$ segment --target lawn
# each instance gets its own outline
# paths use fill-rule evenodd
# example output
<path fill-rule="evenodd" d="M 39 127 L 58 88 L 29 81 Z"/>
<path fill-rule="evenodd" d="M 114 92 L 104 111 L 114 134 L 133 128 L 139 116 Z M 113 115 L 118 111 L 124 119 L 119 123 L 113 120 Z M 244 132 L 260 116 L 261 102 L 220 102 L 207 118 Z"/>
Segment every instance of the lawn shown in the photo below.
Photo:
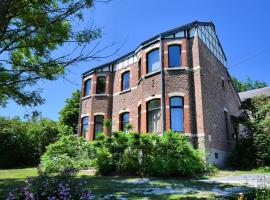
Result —
<path fill-rule="evenodd" d="M 236 191 L 235 188 L 230 185 L 206 183 L 197 180 L 177 179 L 161 179 L 153 178 L 149 179 L 145 178 L 143 179 L 136 177 L 96 176 L 90 173 L 81 173 L 75 177 L 81 179 L 88 179 L 90 185 L 95 198 L 93 199 L 122 199 L 120 200 L 129 199 L 133 200 L 140 199 L 150 200 L 169 199 L 214 199 L 218 195 L 227 195 L 232 191 Z M 0 170 L 0 199 L 5 199 L 7 193 L 13 188 L 23 185 L 25 178 L 37 176 L 37 169 L 33 168 L 27 168 L 24 169 Z"/>

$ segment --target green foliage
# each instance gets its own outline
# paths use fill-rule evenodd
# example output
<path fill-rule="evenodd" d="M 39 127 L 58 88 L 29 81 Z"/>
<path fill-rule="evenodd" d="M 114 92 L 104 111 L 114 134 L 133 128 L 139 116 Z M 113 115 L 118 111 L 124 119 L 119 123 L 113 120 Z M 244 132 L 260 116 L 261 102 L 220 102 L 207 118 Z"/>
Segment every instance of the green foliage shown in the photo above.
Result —
<path fill-rule="evenodd" d="M 0 139 L 1 143 L 0 148 L 0 168 L 15 167 L 29 165 L 34 165 L 38 163 L 40 157 L 44 152 L 47 145 L 52 142 L 56 139 L 58 134 L 57 123 L 47 119 L 41 119 L 37 121 L 23 121 L 18 118 L 12 118 L 12 119 L 1 117 L 0 120 Z"/>
<path fill-rule="evenodd" d="M 270 143 L 270 98 L 268 97 L 261 96 L 249 99 L 248 99 L 242 103 L 243 115 L 242 113 L 241 122 L 247 129 L 247 136 L 240 138 L 233 153 L 233 157 L 234 163 L 238 166 L 242 168 L 251 168 L 255 166 L 258 167 L 270 166 L 270 147 L 269 149 Z M 244 160 L 243 164 L 239 161 L 243 161 Z M 235 162 L 239 159 L 238 163 Z"/>
<path fill-rule="evenodd" d="M 40 95 L 40 91 L 29 89 L 33 86 L 40 80 L 55 80 L 64 75 L 66 67 L 81 61 L 98 58 L 97 53 L 101 51 L 98 49 L 85 48 L 86 45 L 101 37 L 100 30 L 93 26 L 83 28 L 73 27 L 74 24 L 80 24 L 84 20 L 82 13 L 93 6 L 93 0 L 47 0 L 41 1 L 9 0 L 7 1 L 1 1 L 0 26 L 0 87 L 0 106 L 5 106 L 8 100 L 12 99 L 17 103 L 21 105 L 36 105 L 44 102 Z M 63 50 L 62 53 L 56 51 Z"/>
<path fill-rule="evenodd" d="M 61 125 L 67 126 L 66 127 L 66 128 L 70 127 L 72 130 L 73 134 L 76 134 L 77 130 L 79 114 L 80 102 L 80 92 L 81 91 L 77 90 L 72 93 L 72 97 L 69 99 L 67 99 L 65 100 L 66 104 L 59 113 L 60 115 L 59 120 Z"/>
<path fill-rule="evenodd" d="M 49 145 L 46 152 L 41 158 L 40 168 L 41 172 L 46 173 L 59 173 L 61 174 L 67 172 L 75 172 L 80 169 L 88 168 L 94 165 L 95 161 L 94 157 L 95 153 L 94 147 L 82 137 L 77 138 L 77 137 L 70 135 L 66 136 L 62 136 L 58 141 L 53 144 Z"/>
<path fill-rule="evenodd" d="M 241 81 L 234 77 L 231 77 L 231 80 L 234 86 L 238 92 L 242 92 L 250 90 L 255 89 L 266 87 L 267 87 L 267 83 L 262 81 L 257 81 L 259 80 L 254 81 L 248 77 L 245 81 Z"/>
<path fill-rule="evenodd" d="M 144 176 L 193 176 L 204 172 L 207 170 L 207 166 L 203 159 L 202 153 L 198 150 L 193 149 L 192 145 L 187 140 L 184 136 L 178 133 L 168 132 L 163 136 L 159 136 L 155 134 L 144 134 L 116 132 L 110 137 L 100 139 L 94 142 L 94 144 L 97 149 L 97 167 L 100 174 L 114 174 L 112 173 L 128 174 Z"/>

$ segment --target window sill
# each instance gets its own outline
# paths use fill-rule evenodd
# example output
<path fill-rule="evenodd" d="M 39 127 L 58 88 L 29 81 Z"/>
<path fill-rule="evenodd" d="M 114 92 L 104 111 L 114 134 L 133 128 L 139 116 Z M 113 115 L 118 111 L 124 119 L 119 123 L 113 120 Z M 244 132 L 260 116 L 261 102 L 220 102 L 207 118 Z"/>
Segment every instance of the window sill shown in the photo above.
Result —
<path fill-rule="evenodd" d="M 89 96 L 85 96 L 80 99 L 82 100 L 87 99 L 92 97 L 92 95 L 87 95 Z"/>
<path fill-rule="evenodd" d="M 131 91 L 130 87 L 129 89 L 124 90 L 119 93 L 120 95 L 123 94 L 127 93 Z"/>
<path fill-rule="evenodd" d="M 161 70 L 157 70 L 157 71 L 152 72 L 145 75 L 144 78 L 148 78 L 157 74 L 161 72 Z"/>
<path fill-rule="evenodd" d="M 101 97 L 110 96 L 107 94 L 95 94 L 91 96 L 97 97 Z"/>
<path fill-rule="evenodd" d="M 170 71 L 179 70 L 188 70 L 188 67 L 184 67 L 180 66 L 182 67 L 175 67 L 165 68 L 166 71 Z"/>

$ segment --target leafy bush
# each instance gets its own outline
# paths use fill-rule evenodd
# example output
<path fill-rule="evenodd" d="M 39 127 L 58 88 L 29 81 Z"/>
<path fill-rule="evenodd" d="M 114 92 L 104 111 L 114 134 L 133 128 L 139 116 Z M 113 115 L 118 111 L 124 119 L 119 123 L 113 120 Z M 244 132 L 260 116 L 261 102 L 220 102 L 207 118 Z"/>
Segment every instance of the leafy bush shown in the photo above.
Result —
<path fill-rule="evenodd" d="M 77 137 L 70 135 L 68 136 L 62 136 L 58 141 L 53 144 L 49 145 L 46 152 L 41 158 L 40 170 L 45 173 L 63 173 L 67 171 L 71 172 L 76 171 L 80 169 L 91 167 L 94 165 L 95 161 L 94 156 L 95 158 L 95 150 L 92 144 L 88 142 L 82 137 L 77 138 Z"/>
<path fill-rule="evenodd" d="M 204 162 L 202 153 L 198 150 L 194 149 L 184 136 L 178 133 L 168 132 L 163 136 L 159 136 L 155 134 L 144 134 L 116 132 L 110 137 L 102 137 L 93 143 L 97 148 L 97 167 L 100 174 L 110 174 L 114 173 L 138 175 L 143 176 L 193 176 L 205 172 L 207 169 L 207 164 Z"/>
<path fill-rule="evenodd" d="M 19 166 L 34 165 L 38 164 L 40 156 L 44 153 L 46 146 L 57 138 L 58 132 L 57 123 L 51 120 L 45 119 L 41 119 L 37 121 L 23 121 L 18 117 L 10 119 L 9 118 L 1 117 L 0 120 L 0 139 L 1 143 L 0 150 L 0 168 L 18 167 Z"/>
<path fill-rule="evenodd" d="M 79 180 L 69 176 L 51 176 L 41 175 L 32 179 L 28 179 L 24 187 L 15 189 L 9 192 L 7 200 L 19 200 L 23 199 L 32 200 L 37 199 L 41 200 L 68 199 L 74 199 L 87 200 L 92 199 L 92 195 L 87 180 Z"/>
<path fill-rule="evenodd" d="M 240 122 L 248 129 L 246 135 L 242 136 L 237 143 L 233 152 L 231 160 L 233 165 L 237 167 L 246 169 L 256 167 L 263 167 L 270 166 L 270 130 L 270 98 L 264 96 L 254 97 L 255 98 L 248 99 L 243 102 L 241 107 L 243 111 Z"/>

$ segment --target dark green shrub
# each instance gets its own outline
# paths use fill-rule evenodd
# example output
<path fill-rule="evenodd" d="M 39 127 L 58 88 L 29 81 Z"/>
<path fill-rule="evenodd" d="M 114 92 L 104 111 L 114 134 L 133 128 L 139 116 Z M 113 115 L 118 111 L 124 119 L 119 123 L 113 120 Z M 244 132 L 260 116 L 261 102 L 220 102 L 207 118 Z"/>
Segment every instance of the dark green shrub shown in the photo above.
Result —
<path fill-rule="evenodd" d="M 44 152 L 47 145 L 55 141 L 58 135 L 58 127 L 57 123 L 51 120 L 45 119 L 41 119 L 37 121 L 23 121 L 19 118 L 12 118 L 12 119 L 1 117 L 0 120 L 0 139 L 1 143 L 0 148 L 0 168 L 7 168 L 14 167 L 29 166 L 38 164 L 40 157 Z"/>
<path fill-rule="evenodd" d="M 49 145 L 45 154 L 41 157 L 40 170 L 45 173 L 63 173 L 67 171 L 71 171 L 71 172 L 90 167 L 94 165 L 95 161 L 94 156 L 95 158 L 95 150 L 92 144 L 88 142 L 82 137 L 77 138 L 77 137 L 71 135 L 67 136 L 62 136 L 58 141 L 53 144 Z"/>
<path fill-rule="evenodd" d="M 95 142 L 95 146 L 98 148 L 97 153 L 97 166 L 100 173 L 105 174 L 115 173 L 148 176 L 193 176 L 205 172 L 207 168 L 207 164 L 204 162 L 202 153 L 198 150 L 194 149 L 184 136 L 178 133 L 168 132 L 163 136 L 159 136 L 155 134 L 144 134 L 115 132 L 111 137 L 103 138 Z"/>

